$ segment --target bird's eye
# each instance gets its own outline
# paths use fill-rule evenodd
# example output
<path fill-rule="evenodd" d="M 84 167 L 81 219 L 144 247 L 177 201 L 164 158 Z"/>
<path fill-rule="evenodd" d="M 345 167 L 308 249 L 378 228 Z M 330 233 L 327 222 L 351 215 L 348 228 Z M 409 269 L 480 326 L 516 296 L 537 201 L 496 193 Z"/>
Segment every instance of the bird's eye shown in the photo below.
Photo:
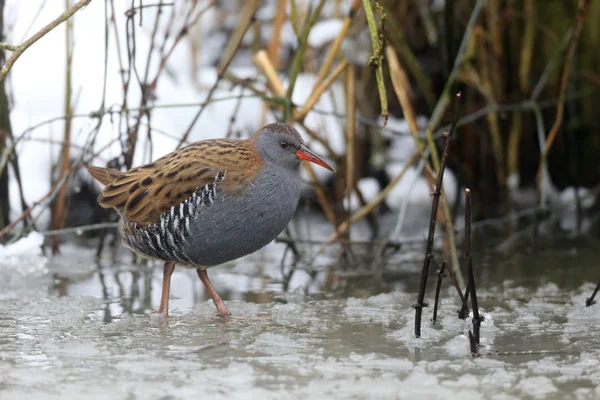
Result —
<path fill-rule="evenodd" d="M 283 150 L 284 149 L 288 148 L 288 143 L 284 142 L 280 142 L 280 146 Z"/>

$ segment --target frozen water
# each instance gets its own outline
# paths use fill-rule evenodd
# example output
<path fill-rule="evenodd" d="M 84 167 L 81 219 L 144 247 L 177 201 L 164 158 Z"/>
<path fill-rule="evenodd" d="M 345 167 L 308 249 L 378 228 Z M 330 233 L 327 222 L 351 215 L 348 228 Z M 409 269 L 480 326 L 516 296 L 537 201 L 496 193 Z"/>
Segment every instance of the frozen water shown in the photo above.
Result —
<path fill-rule="evenodd" d="M 160 268 L 93 262 L 93 249 L 65 245 L 62 256 L 47 260 L 44 273 L 24 274 L 8 279 L 14 284 L 2 286 L 0 305 L 0 399 L 42 398 L 47 399 L 167 399 L 215 398 L 220 399 L 399 399 L 514 399 L 594 399 L 600 397 L 600 341 L 595 333 L 600 329 L 600 308 L 584 306 L 595 285 L 581 282 L 595 270 L 595 257 L 583 251 L 578 252 L 577 269 L 567 266 L 563 273 L 572 280 L 532 281 L 530 275 L 507 270 L 499 277 L 485 278 L 489 271 L 480 275 L 478 296 L 484 321 L 482 325 L 481 358 L 471 358 L 467 336 L 472 323 L 456 318 L 459 306 L 453 287 L 443 285 L 438 324 L 430 322 L 431 308 L 424 310 L 422 338 L 415 338 L 413 331 L 415 292 L 399 289 L 385 293 L 355 291 L 353 296 L 324 296 L 318 291 L 303 288 L 281 293 L 276 261 L 278 244 L 265 252 L 209 272 L 234 315 L 263 317 L 256 320 L 220 321 L 192 271 L 177 269 L 172 279 L 172 315 L 165 326 L 154 312 L 159 302 Z M 31 263 L 30 257 L 40 244 L 35 234 L 0 250 L 11 255 L 11 266 Z M 0 282 L 6 282 L 14 268 L 0 267 Z M 413 288 L 419 276 L 407 275 L 406 287 Z"/>

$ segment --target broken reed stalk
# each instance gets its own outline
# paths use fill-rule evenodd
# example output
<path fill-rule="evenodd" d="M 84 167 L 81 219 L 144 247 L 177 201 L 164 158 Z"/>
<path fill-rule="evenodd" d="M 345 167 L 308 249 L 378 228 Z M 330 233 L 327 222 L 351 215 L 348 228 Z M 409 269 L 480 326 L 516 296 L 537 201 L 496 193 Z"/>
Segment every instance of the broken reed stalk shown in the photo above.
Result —
<path fill-rule="evenodd" d="M 438 273 L 438 277 L 436 287 L 434 305 L 432 320 L 433 323 L 435 323 L 437 318 L 437 314 L 439 299 L 439 295 L 443 278 L 447 276 L 445 273 L 447 262 L 445 259 L 442 264 Z"/>
<path fill-rule="evenodd" d="M 433 258 L 433 244 L 434 240 L 438 208 L 441 195 L 444 171 L 447 162 L 450 145 L 455 131 L 458 118 L 460 91 L 455 98 L 455 107 L 453 121 L 449 131 L 446 136 L 444 149 L 437 178 L 434 192 L 430 217 L 428 238 L 426 248 L 417 303 L 413 306 L 415 309 L 415 337 L 421 337 L 421 328 L 422 308 L 428 306 L 424 303 L 424 299 L 430 263 Z"/>
<path fill-rule="evenodd" d="M 356 100 L 356 75 L 354 66 L 350 65 L 346 70 L 346 107 L 348 114 L 346 122 L 346 145 L 347 149 L 346 154 L 346 192 L 348 205 L 347 212 L 347 220 L 349 227 L 351 224 L 350 220 L 351 212 L 351 203 L 350 205 L 352 191 L 354 190 L 355 150 L 355 146 L 356 126 L 355 122 Z M 348 240 L 350 237 L 350 229 L 348 229 Z M 357 194 L 360 193 L 357 189 Z"/>
<path fill-rule="evenodd" d="M 479 355 L 479 348 L 476 341 L 475 336 L 474 336 L 472 331 L 470 329 L 469 331 L 469 337 L 470 349 L 472 356 L 478 357 Z"/>
<path fill-rule="evenodd" d="M 475 282 L 472 262 L 471 243 L 471 194 L 470 189 L 466 188 L 465 191 L 465 256 L 467 264 L 467 276 L 468 282 L 467 291 L 471 296 L 471 304 L 473 312 L 473 333 L 477 346 L 480 342 L 480 327 L 482 319 L 479 313 L 477 295 L 476 296 Z"/>
<path fill-rule="evenodd" d="M 596 302 L 595 300 L 594 300 L 597 294 L 600 290 L 600 282 L 599 282 L 592 294 L 590 298 L 586 299 L 586 307 L 589 307 L 597 303 Z"/>

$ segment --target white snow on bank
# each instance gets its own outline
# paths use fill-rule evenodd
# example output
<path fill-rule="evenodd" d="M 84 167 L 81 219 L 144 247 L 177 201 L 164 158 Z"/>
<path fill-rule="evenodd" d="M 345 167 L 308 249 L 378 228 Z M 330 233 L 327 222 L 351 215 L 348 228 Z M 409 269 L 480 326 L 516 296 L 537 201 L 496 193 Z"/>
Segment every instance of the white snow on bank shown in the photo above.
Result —
<path fill-rule="evenodd" d="M 13 257 L 23 255 L 41 255 L 41 246 L 44 240 L 44 236 L 38 232 L 32 232 L 27 236 L 22 238 L 14 243 L 4 245 L 0 245 L 0 258 Z"/>
<path fill-rule="evenodd" d="M 0 245 L 0 269 L 5 268 L 17 271 L 23 275 L 38 273 L 47 273 L 46 265 L 47 261 L 46 257 L 42 255 L 41 247 L 44 241 L 44 236 L 38 232 L 31 232 L 28 236 L 24 237 L 13 243 L 4 245 Z"/>

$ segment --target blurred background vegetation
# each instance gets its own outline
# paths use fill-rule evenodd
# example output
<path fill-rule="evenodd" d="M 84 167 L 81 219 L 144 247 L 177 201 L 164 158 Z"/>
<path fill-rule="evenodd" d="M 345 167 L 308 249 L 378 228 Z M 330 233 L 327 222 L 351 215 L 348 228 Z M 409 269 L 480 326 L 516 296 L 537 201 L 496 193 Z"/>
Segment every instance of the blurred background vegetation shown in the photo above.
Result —
<path fill-rule="evenodd" d="M 600 80 L 600 3 L 589 0 L 381 0 L 377 1 L 307 0 L 135 1 L 96 0 L 79 2 L 66 0 L 65 8 L 73 14 L 56 29 L 62 29 L 64 48 L 64 113 L 19 132 L 11 131 L 12 86 L 10 73 L 2 75 L 0 94 L 0 242 L 14 239 L 31 229 L 47 231 L 54 253 L 68 237 L 56 231 L 106 222 L 90 232 L 114 232 L 117 216 L 94 205 L 98 190 L 85 175 L 83 165 L 92 163 L 124 170 L 150 160 L 194 139 L 221 136 L 245 137 L 263 124 L 279 119 L 293 124 L 337 166 L 338 173 L 328 180 L 316 175 L 309 165 L 304 172 L 311 189 L 307 193 L 308 202 L 318 207 L 332 227 L 328 240 L 347 242 L 350 225 L 366 219 L 370 239 L 383 239 L 384 247 L 400 241 L 383 219 L 397 220 L 398 204 L 390 204 L 389 193 L 410 167 L 432 188 L 444 142 L 443 134 L 452 120 L 456 92 L 460 92 L 458 129 L 450 150 L 448 165 L 459 182 L 444 197 L 437 217 L 445 235 L 444 247 L 456 260 L 455 221 L 462 211 L 463 188 L 472 189 L 474 221 L 513 221 L 521 214 L 538 224 L 564 212 L 576 220 L 574 232 L 598 235 L 597 217 L 600 203 L 600 124 L 596 117 Z M 70 69 L 79 69 L 72 56 L 87 44 L 81 36 L 74 47 L 73 24 L 96 3 L 102 3 L 105 47 L 96 51 L 113 51 L 119 67 L 95 78 L 118 86 L 113 105 L 101 98 L 99 110 L 78 110 Z M 20 156 L 33 129 L 61 120 L 62 138 L 48 143 L 52 161 L 49 190 L 32 200 L 22 195 L 22 187 L 31 184 L 20 177 L 20 166 L 33 162 Z M 186 128 L 173 133 L 171 148 L 152 147 L 157 112 L 166 108 L 159 82 L 172 81 L 197 90 L 198 103 L 179 107 L 187 109 Z M 222 112 L 219 125 L 200 136 L 194 133 L 208 128 L 199 122 L 206 113 L 217 93 L 232 95 L 233 112 Z M 82 142 L 73 142 L 73 123 L 83 118 L 92 126 Z M 11 16 L 2 0 L 0 28 L 10 43 Z M 393 174 L 388 168 L 399 145 L 409 152 Z M 257 124 L 236 125 L 239 112 L 257 114 Z M 514 225 L 501 224 L 494 232 L 507 236 L 516 234 Z M 2 65 L 16 52 L 5 44 L 0 55 Z M 261 100 L 250 112 L 242 100 L 248 96 Z M 378 183 L 369 194 L 360 182 L 369 178 Z M 325 97 L 335 105 L 326 112 L 318 107 Z M 51 210 L 46 223 L 35 219 L 45 210 Z M 307 93 L 301 104 L 293 99 L 300 89 Z M 103 131 L 109 131 L 104 147 L 97 144 Z M 330 122 L 308 123 L 316 115 Z M 44 36 L 30 47 L 44 46 Z M 420 205 L 429 211 L 430 201 Z"/>

